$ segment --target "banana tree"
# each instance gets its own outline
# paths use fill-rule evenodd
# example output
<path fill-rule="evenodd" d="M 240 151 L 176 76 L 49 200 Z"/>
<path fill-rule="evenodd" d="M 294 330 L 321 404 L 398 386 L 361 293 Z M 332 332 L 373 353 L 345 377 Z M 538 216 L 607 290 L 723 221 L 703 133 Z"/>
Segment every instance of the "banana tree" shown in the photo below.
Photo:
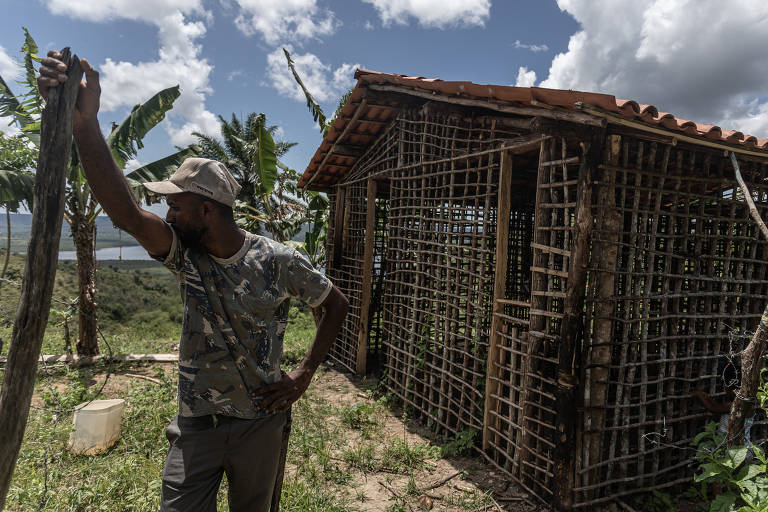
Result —
<path fill-rule="evenodd" d="M 222 141 L 195 131 L 203 156 L 218 160 L 225 164 L 242 188 L 238 196 L 235 209 L 239 225 L 253 233 L 261 233 L 266 229 L 277 241 L 286 242 L 300 230 L 304 205 L 288 192 L 297 177 L 296 173 L 280 162 L 278 158 L 285 154 L 295 143 L 273 140 L 277 126 L 268 126 L 264 113 L 250 113 L 242 122 L 234 113 L 230 122 L 220 116 Z"/>
<path fill-rule="evenodd" d="M 23 204 L 31 210 L 34 184 L 34 174 L 30 171 L 35 165 L 37 158 L 37 150 L 27 144 L 21 136 L 7 137 L 0 132 L 0 206 L 4 207 L 6 212 L 7 234 L 6 250 L 2 270 L 0 274 L 0 286 L 2 286 L 2 280 L 5 276 L 10 257 L 11 247 L 11 226 L 10 213 L 18 211 Z"/>
<path fill-rule="evenodd" d="M 76 345 L 78 355 L 94 355 L 98 353 L 96 308 L 95 261 L 96 219 L 102 209 L 91 193 L 76 153 L 72 151 L 72 158 L 68 169 L 64 218 L 70 227 L 76 249 L 79 287 L 79 339 Z M 37 88 L 35 63 L 41 61 L 37 55 L 38 47 L 28 31 L 24 28 L 25 40 L 21 50 L 24 55 L 24 78 L 19 82 L 26 92 L 16 96 L 0 76 L 0 116 L 11 118 L 29 143 L 39 147 L 40 114 L 43 102 Z M 108 144 L 119 167 L 124 168 L 129 159 L 136 158 L 139 149 L 143 148 L 142 140 L 152 128 L 162 121 L 180 94 L 179 87 L 175 86 L 161 91 L 144 103 L 134 107 L 126 119 L 114 128 L 107 138 Z M 138 200 L 142 199 L 144 193 L 140 184 L 144 181 L 159 181 L 167 178 L 186 157 L 198 154 L 197 146 L 190 146 L 133 171 L 127 177 Z"/>

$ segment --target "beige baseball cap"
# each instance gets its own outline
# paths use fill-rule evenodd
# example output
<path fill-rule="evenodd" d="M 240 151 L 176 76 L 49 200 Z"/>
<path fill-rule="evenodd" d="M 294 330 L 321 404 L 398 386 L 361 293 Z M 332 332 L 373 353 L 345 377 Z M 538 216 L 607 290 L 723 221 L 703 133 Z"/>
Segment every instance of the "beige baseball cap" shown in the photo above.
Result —
<path fill-rule="evenodd" d="M 184 192 L 189 192 L 197 194 L 231 207 L 234 206 L 235 199 L 241 188 L 222 162 L 203 158 L 191 157 L 185 160 L 168 180 L 157 182 L 149 182 L 143 183 L 144 187 L 154 194 L 161 195 L 169 195 Z"/>

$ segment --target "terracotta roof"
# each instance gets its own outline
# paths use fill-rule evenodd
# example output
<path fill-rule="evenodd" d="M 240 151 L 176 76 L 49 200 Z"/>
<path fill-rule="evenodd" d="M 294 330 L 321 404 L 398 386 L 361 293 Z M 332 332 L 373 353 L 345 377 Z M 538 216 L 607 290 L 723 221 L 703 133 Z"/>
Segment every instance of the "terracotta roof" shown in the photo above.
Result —
<path fill-rule="evenodd" d="M 346 105 L 323 140 L 299 181 L 299 186 L 304 187 L 311 180 L 313 186 L 323 187 L 334 183 L 352 167 L 366 147 L 373 143 L 389 122 L 397 115 L 400 105 L 394 97 L 391 102 L 383 102 L 377 97 L 375 105 L 367 103 L 364 90 L 372 85 L 393 86 L 408 89 L 414 94 L 457 101 L 462 99 L 487 102 L 494 107 L 506 105 L 550 109 L 576 110 L 577 103 L 588 105 L 609 113 L 647 124 L 671 132 L 669 136 L 674 136 L 674 132 L 728 144 L 733 144 L 768 153 L 768 139 L 756 137 L 732 130 L 726 130 L 714 125 L 698 123 L 678 118 L 672 114 L 658 111 L 653 105 L 641 104 L 633 100 L 625 100 L 606 94 L 532 87 L 528 88 L 496 85 L 484 85 L 461 81 L 445 81 L 438 79 L 390 74 L 359 69 L 354 76 L 358 81 Z M 322 165 L 321 175 L 314 179 L 312 177 Z"/>

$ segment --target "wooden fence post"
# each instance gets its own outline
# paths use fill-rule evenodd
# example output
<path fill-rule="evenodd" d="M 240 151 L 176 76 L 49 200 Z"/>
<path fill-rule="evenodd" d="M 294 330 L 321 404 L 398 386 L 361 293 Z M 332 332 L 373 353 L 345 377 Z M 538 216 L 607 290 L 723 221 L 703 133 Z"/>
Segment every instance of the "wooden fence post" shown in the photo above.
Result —
<path fill-rule="evenodd" d="M 12 336 L 0 396 L 0 501 L 0 510 L 3 509 L 27 422 L 43 335 L 47 324 L 57 264 L 65 197 L 65 173 L 69 163 L 73 129 L 73 115 L 82 73 L 78 58 L 70 55 L 69 47 L 60 52 L 68 68 L 66 82 L 50 90 L 41 121 L 41 141 L 35 182 L 33 216 L 20 298 L 15 317 Z"/>
<path fill-rule="evenodd" d="M 593 227 L 592 200 L 593 179 L 601 154 L 604 130 L 596 130 L 591 138 L 582 143 L 582 159 L 579 172 L 572 241 L 571 255 L 569 259 L 566 295 L 564 302 L 564 314 L 561 324 L 559 345 L 556 399 L 556 426 L 558 438 L 553 451 L 553 492 L 558 510 L 569 510 L 573 507 L 577 449 L 576 435 L 579 416 L 578 411 L 580 400 L 577 391 L 581 388 L 578 381 L 583 339 L 585 293 Z"/>
<path fill-rule="evenodd" d="M 361 376 L 365 375 L 366 369 L 367 351 L 369 336 L 369 320 L 372 286 L 373 258 L 375 235 L 376 207 L 376 198 L 377 184 L 373 178 L 369 178 L 367 184 L 365 244 L 361 284 L 361 306 L 358 345 L 357 349 L 356 374 Z"/>
<path fill-rule="evenodd" d="M 588 466 L 593 466 L 599 462 L 601 451 L 601 431 L 605 416 L 605 407 L 607 396 L 613 325 L 615 282 L 615 271 L 617 266 L 619 234 L 621 227 L 621 215 L 616 207 L 615 190 L 616 168 L 619 164 L 621 149 L 621 136 L 612 134 L 609 138 L 609 166 L 605 167 L 598 188 L 597 204 L 600 208 L 598 226 L 604 239 L 593 250 L 594 257 L 599 263 L 599 268 L 596 273 L 597 301 L 595 306 L 593 343 L 589 355 L 590 368 L 586 384 L 589 395 L 588 405 L 589 415 L 585 414 L 586 427 L 590 432 L 585 439 L 588 445 L 587 454 L 590 460 L 586 461 Z M 590 473 L 589 482 L 594 484 L 600 469 L 595 469 Z"/>
<path fill-rule="evenodd" d="M 503 151 L 501 157 L 497 209 L 497 237 L 496 244 L 494 297 L 492 309 L 492 320 L 487 360 L 484 414 L 482 441 L 483 450 L 486 451 L 489 447 L 490 426 L 492 417 L 491 413 L 496 404 L 492 399 L 493 391 L 498 392 L 498 384 L 494 385 L 494 380 L 498 378 L 497 366 L 499 357 L 498 351 L 499 337 L 499 319 L 496 313 L 503 313 L 504 305 L 499 299 L 505 299 L 508 262 L 509 228 L 511 204 L 512 174 L 513 169 L 512 165 L 513 157 L 509 152 Z"/>

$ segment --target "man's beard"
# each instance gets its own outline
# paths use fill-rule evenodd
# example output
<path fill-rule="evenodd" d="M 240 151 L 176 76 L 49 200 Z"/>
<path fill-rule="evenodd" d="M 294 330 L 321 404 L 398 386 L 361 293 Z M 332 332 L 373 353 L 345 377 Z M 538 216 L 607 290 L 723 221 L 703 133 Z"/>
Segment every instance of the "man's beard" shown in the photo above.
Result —
<path fill-rule="evenodd" d="M 178 235 L 183 246 L 188 248 L 195 249 L 199 251 L 206 251 L 205 247 L 203 243 L 203 236 L 207 233 L 207 228 L 202 227 L 190 228 L 183 230 L 177 228 Z"/>

